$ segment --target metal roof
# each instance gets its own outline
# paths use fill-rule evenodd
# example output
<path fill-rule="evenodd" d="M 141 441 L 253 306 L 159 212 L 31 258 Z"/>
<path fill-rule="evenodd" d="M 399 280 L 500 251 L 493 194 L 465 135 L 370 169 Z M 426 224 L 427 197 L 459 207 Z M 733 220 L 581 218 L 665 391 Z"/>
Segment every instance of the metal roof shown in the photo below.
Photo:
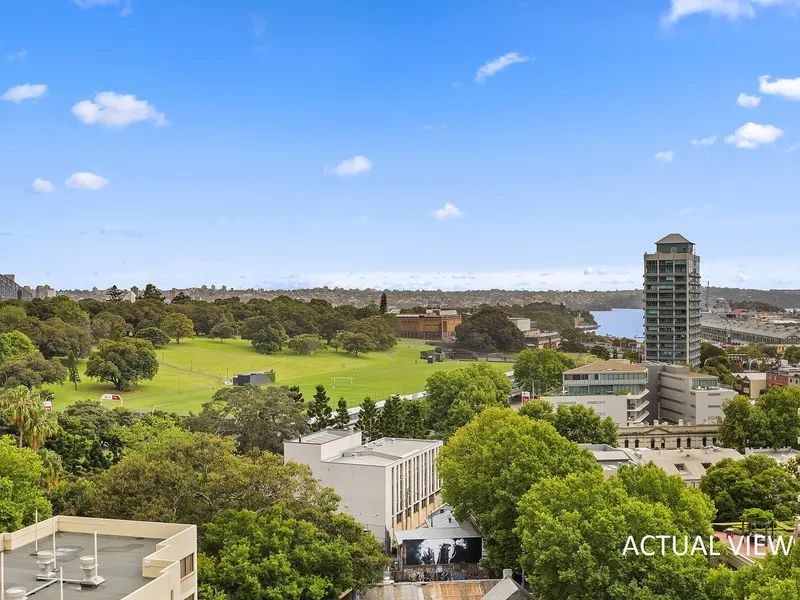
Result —
<path fill-rule="evenodd" d="M 656 242 L 656 244 L 669 244 L 686 243 L 693 244 L 690 241 L 680 234 L 675 233 L 671 233 Z"/>

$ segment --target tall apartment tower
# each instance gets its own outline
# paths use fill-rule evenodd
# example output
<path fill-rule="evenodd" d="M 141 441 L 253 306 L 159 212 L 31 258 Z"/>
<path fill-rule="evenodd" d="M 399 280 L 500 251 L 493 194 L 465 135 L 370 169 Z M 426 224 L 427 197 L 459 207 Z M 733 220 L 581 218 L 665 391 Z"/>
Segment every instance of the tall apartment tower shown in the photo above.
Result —
<path fill-rule="evenodd" d="M 644 255 L 644 290 L 645 310 L 644 319 L 645 341 L 645 359 L 649 361 L 668 363 L 686 362 L 692 366 L 700 366 L 700 317 L 702 288 L 699 269 L 700 259 L 694 252 L 694 244 L 681 235 L 672 233 L 656 242 L 656 253 Z"/>

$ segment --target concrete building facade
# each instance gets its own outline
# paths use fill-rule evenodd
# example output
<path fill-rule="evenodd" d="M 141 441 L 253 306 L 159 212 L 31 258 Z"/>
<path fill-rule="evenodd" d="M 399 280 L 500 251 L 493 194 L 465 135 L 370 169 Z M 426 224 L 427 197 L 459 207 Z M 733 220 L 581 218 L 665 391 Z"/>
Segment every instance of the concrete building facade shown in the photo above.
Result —
<path fill-rule="evenodd" d="M 68 516 L 56 516 L 12 533 L 5 533 L 1 542 L 5 569 L 3 585 L 6 591 L 10 588 L 24 589 L 33 598 L 45 600 L 60 598 L 59 569 L 63 569 L 65 600 L 91 599 L 98 600 L 197 600 L 197 531 L 194 525 L 87 518 Z M 43 561 L 52 577 L 36 578 L 42 571 L 37 561 Z M 83 567 L 89 564 L 95 565 L 89 570 Z"/>
<path fill-rule="evenodd" d="M 361 431 L 337 430 L 323 430 L 298 439 L 284 442 L 284 462 L 292 461 L 309 465 L 315 477 L 324 486 L 333 488 L 341 498 L 340 510 L 352 516 L 373 533 L 387 549 L 395 531 L 420 527 L 431 512 L 441 504 L 441 483 L 436 463 L 443 442 L 439 440 L 423 440 L 382 438 L 362 445 Z"/>
<path fill-rule="evenodd" d="M 620 427 L 618 434 L 618 447 L 625 448 L 674 449 L 703 447 L 716 445 L 720 427 L 717 423 L 683 424 L 685 423 L 674 424 L 664 423 L 657 420 L 652 424 L 632 424 Z"/>
<path fill-rule="evenodd" d="M 701 305 L 700 258 L 694 252 L 694 244 L 679 234 L 672 233 L 656 242 L 656 253 L 644 254 L 644 290 L 645 312 L 644 318 L 645 344 L 645 358 L 649 361 L 668 363 L 686 362 L 693 366 L 698 366 L 700 361 L 700 313 Z"/>
<path fill-rule="evenodd" d="M 723 415 L 722 404 L 736 395 L 736 391 L 720 387 L 718 378 L 711 375 L 691 372 L 689 367 L 677 365 L 649 366 L 659 371 L 659 418 L 675 422 L 685 422 L 698 423 L 715 421 Z"/>

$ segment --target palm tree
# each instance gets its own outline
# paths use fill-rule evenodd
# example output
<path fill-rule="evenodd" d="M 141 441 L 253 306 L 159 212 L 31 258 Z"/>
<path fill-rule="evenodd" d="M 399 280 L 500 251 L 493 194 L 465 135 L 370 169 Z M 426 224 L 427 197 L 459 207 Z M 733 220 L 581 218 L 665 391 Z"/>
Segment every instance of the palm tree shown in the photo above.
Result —
<path fill-rule="evenodd" d="M 59 430 L 59 425 L 57 419 L 53 413 L 45 409 L 42 402 L 38 401 L 29 411 L 28 416 L 23 425 L 25 439 L 34 452 L 38 452 L 40 448 L 48 438 L 55 436 Z M 39 394 L 35 392 L 34 396 L 39 400 Z"/>
<path fill-rule="evenodd" d="M 45 449 L 41 449 L 38 453 L 42 463 L 42 484 L 47 490 L 51 490 L 57 486 L 60 478 L 63 473 L 63 462 L 60 455 L 53 451 Z"/>
<path fill-rule="evenodd" d="M 41 406 L 40 398 L 38 394 L 34 394 L 29 388 L 23 385 L 19 385 L 6 391 L 0 402 L 0 406 L 5 410 L 10 421 L 18 427 L 19 433 L 19 448 L 22 448 L 23 442 L 23 435 L 25 424 L 34 406 L 37 405 Z"/>

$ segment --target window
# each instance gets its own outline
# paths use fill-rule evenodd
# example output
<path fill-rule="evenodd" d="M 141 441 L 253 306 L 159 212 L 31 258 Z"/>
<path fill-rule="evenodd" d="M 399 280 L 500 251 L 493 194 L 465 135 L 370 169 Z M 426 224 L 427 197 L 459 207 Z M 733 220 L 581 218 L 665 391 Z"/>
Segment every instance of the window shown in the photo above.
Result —
<path fill-rule="evenodd" d="M 629 440 L 626 439 L 624 442 L 624 448 L 629 448 Z"/>
<path fill-rule="evenodd" d="M 691 438 L 687 438 L 686 445 L 687 448 L 691 448 L 692 439 Z"/>
<path fill-rule="evenodd" d="M 679 448 L 681 447 L 681 440 L 682 439 L 678 438 L 676 440 L 676 447 Z"/>
<path fill-rule="evenodd" d="M 194 571 L 194 554 L 191 554 L 180 560 L 180 577 L 183 578 L 193 573 Z"/>

